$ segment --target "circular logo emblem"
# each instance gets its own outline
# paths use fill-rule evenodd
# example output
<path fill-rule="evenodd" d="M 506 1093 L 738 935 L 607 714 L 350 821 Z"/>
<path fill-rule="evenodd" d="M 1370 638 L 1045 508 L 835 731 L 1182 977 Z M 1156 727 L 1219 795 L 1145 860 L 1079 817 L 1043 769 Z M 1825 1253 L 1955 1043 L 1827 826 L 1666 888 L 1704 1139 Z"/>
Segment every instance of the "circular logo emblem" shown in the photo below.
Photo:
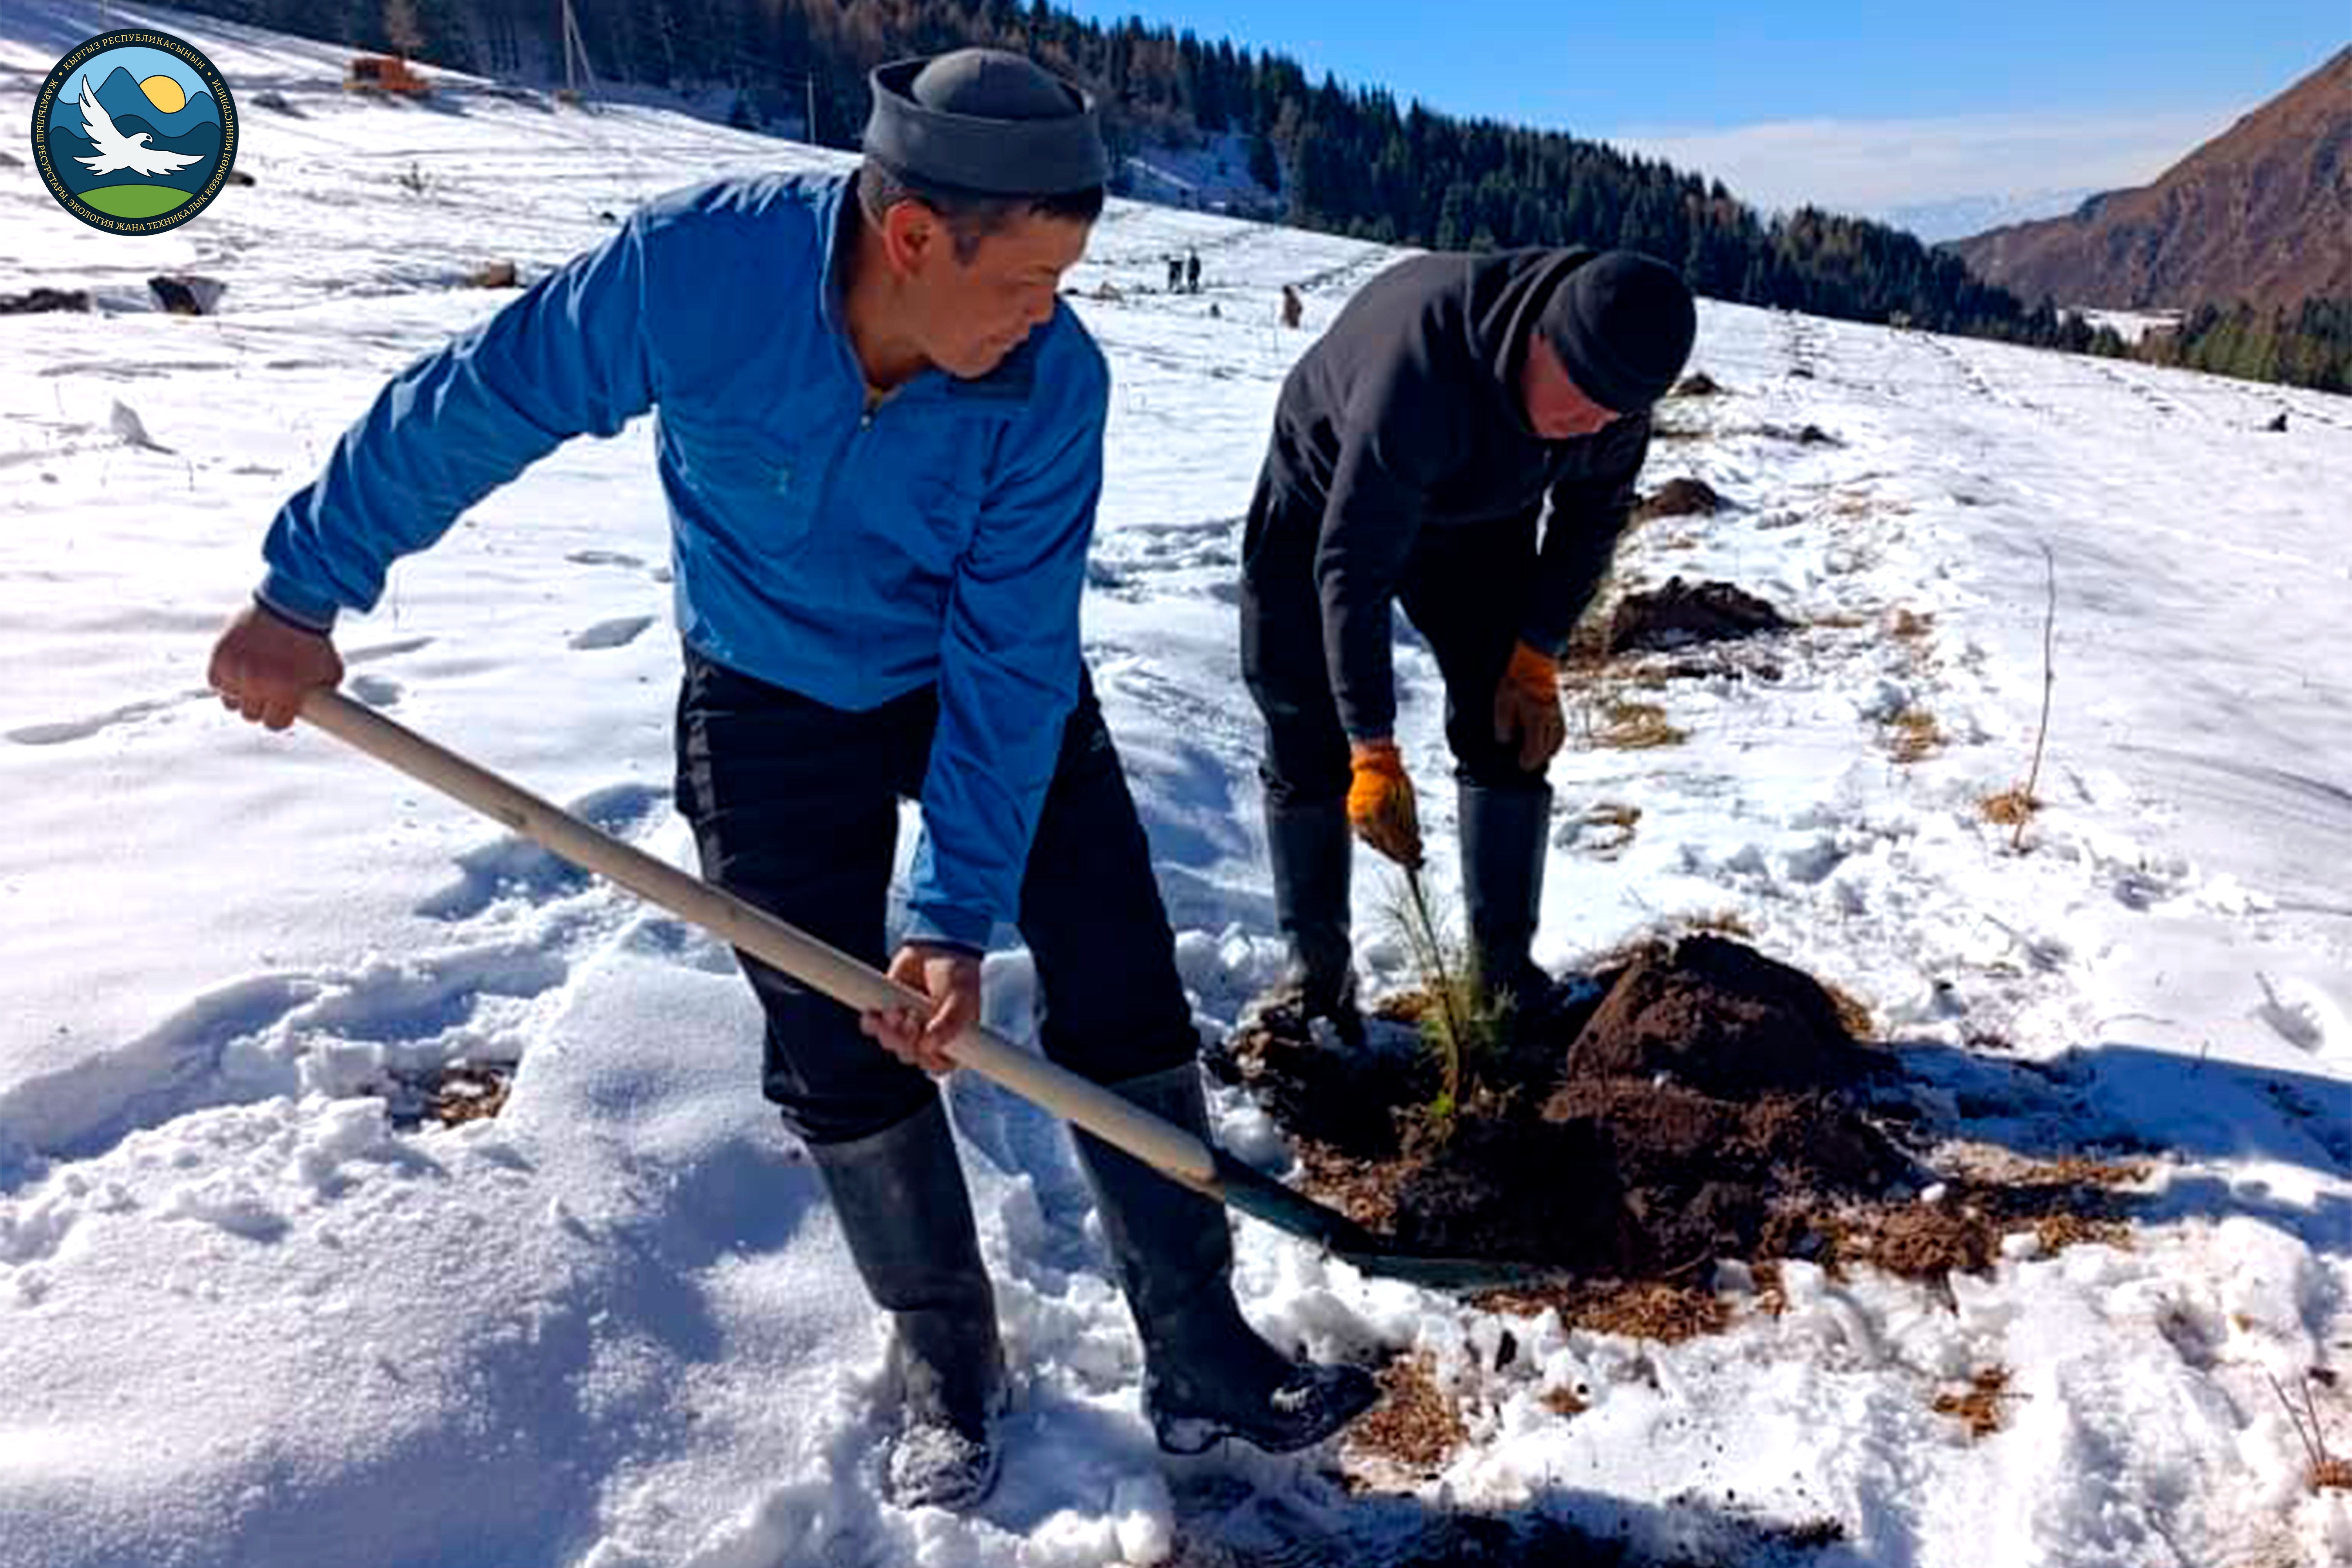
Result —
<path fill-rule="evenodd" d="M 232 98 L 221 75 L 205 56 L 178 37 L 148 30 L 128 28 L 94 37 L 72 49 L 53 68 L 35 101 L 31 130 L 35 162 L 51 195 L 67 211 L 95 228 L 123 235 L 156 234 L 184 225 L 208 205 L 227 180 L 236 153 L 237 123 Z"/>

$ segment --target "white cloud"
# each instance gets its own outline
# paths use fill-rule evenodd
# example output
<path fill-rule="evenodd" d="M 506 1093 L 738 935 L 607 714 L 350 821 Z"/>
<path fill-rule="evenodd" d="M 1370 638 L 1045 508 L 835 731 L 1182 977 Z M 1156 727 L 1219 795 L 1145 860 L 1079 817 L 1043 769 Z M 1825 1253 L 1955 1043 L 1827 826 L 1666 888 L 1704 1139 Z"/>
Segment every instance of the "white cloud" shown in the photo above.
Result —
<path fill-rule="evenodd" d="M 1901 207 L 2004 195 L 2068 190 L 2107 190 L 2145 184 L 2201 144 L 2229 128 L 2247 110 L 2210 108 L 2110 114 L 2034 113 L 1878 120 L 1810 119 L 1710 130 L 1631 128 L 1605 138 L 1622 151 L 1665 159 L 1680 168 L 1721 180 L 1744 200 L 1769 210 L 1809 204 L 1865 216 Z"/>

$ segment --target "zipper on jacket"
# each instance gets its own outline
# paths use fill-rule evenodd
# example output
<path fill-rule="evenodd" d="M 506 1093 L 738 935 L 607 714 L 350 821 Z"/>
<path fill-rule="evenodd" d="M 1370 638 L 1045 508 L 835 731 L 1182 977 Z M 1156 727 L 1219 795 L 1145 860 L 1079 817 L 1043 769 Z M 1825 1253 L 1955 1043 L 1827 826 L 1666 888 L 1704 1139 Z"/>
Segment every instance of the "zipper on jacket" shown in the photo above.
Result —
<path fill-rule="evenodd" d="M 841 469 L 853 455 L 862 437 L 872 428 L 877 410 L 869 407 L 861 411 L 854 426 L 844 440 L 835 445 L 828 457 L 816 500 L 814 517 L 820 521 L 829 515 L 830 500 Z"/>

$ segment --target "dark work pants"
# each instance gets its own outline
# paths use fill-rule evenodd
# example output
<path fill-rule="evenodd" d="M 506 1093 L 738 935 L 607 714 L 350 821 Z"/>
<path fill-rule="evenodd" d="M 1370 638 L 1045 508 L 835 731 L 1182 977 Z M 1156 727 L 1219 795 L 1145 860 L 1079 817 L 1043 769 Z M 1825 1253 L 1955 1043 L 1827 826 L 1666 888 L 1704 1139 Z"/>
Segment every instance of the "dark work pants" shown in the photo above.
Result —
<path fill-rule="evenodd" d="M 1241 605 L 1241 660 L 1244 679 L 1267 728 L 1261 772 L 1269 804 L 1279 806 L 1333 801 L 1345 797 L 1350 780 L 1349 744 L 1333 695 L 1314 562 L 1322 527 L 1319 510 L 1292 502 L 1261 479 L 1245 526 Z M 1463 526 L 1423 527 L 1400 582 L 1398 600 L 1437 661 L 1446 691 L 1446 732 L 1459 779 L 1488 788 L 1528 790 L 1541 786 L 1544 773 L 1519 768 L 1517 743 L 1497 742 L 1493 730 L 1493 700 L 1517 640 L 1522 597 L 1536 570 L 1535 521 L 1528 519 Z"/>
<path fill-rule="evenodd" d="M 902 796 L 919 798 L 939 710 L 929 687 L 866 712 L 844 711 L 729 669 L 688 649 L 677 717 L 677 803 L 694 829 L 706 878 L 809 933 L 877 968 L 886 963 L 886 918 Z M 1022 886 L 1018 926 L 1034 958 L 1044 1005 L 1042 1045 L 1050 1058 L 1096 1081 L 1116 1082 L 1192 1060 L 1198 1045 L 1145 838 L 1089 680 L 1069 719 Z M 920 1109 L 935 1092 L 929 1079 L 863 1035 L 851 1010 L 738 953 L 766 1016 L 763 1087 L 791 1129 L 812 1144 L 840 1142 L 882 1130 Z"/>

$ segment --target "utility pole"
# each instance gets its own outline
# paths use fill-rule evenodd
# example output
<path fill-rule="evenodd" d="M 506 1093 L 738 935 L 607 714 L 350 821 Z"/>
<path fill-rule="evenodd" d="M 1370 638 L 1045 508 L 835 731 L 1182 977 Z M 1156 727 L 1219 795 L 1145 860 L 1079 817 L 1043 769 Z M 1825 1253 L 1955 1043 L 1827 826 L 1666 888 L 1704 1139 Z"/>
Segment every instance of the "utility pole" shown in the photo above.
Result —
<path fill-rule="evenodd" d="M 562 0 L 561 26 L 564 54 L 565 87 L 559 95 L 560 100 L 576 105 L 582 101 L 580 78 L 585 73 L 586 53 L 571 0 Z"/>

